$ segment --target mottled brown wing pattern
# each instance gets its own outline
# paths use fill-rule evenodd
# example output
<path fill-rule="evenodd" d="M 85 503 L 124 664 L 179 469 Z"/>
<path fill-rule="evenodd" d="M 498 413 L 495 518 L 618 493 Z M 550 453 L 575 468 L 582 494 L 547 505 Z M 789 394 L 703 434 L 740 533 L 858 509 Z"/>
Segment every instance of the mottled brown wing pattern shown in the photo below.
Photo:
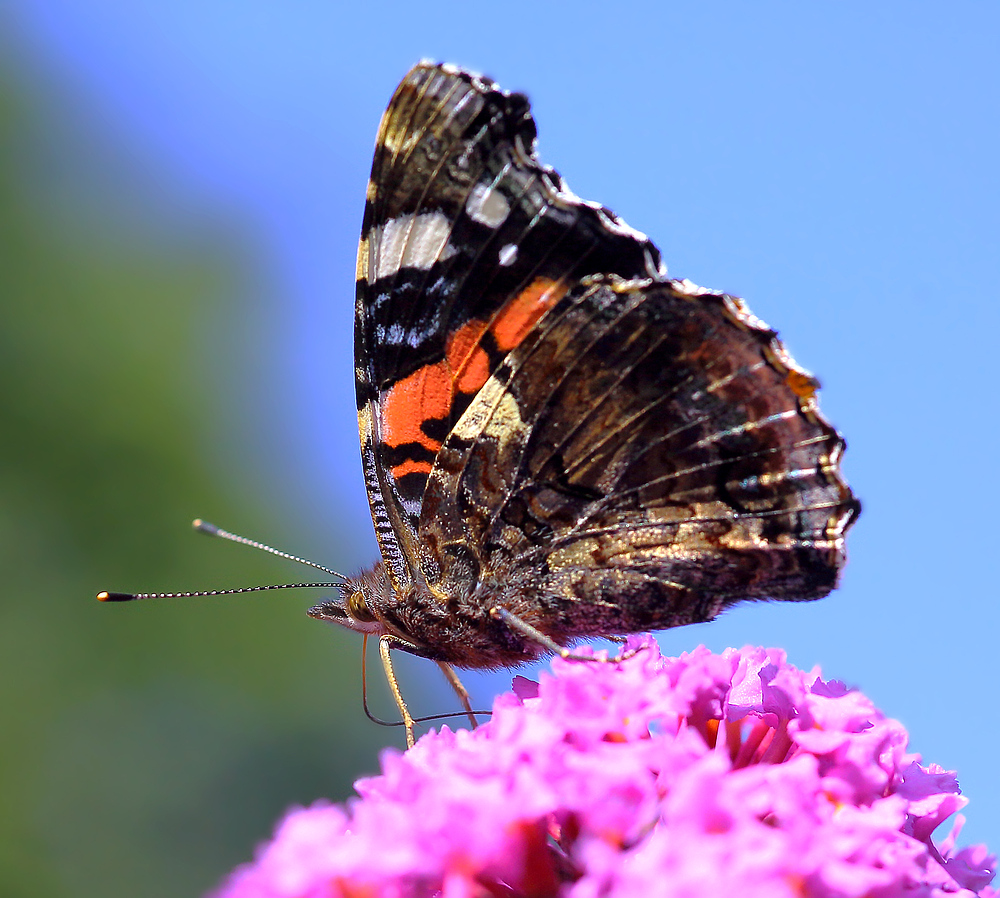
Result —
<path fill-rule="evenodd" d="M 714 617 L 722 608 L 742 599 L 814 599 L 833 588 L 844 559 L 844 535 L 859 507 L 838 471 L 844 442 L 817 410 L 815 380 L 793 362 L 771 331 L 734 298 L 678 282 L 597 277 L 575 285 L 497 369 L 444 443 L 427 487 L 419 533 L 442 567 L 428 572 L 446 592 L 505 607 L 559 642 L 584 636 L 672 626 Z"/>
<path fill-rule="evenodd" d="M 379 133 L 359 249 L 355 332 L 359 423 L 366 480 L 383 563 L 344 584 L 344 600 L 317 606 L 316 615 L 381 637 L 383 650 L 393 646 L 443 662 L 475 667 L 515 663 L 585 636 L 619 634 L 706 620 L 740 599 L 818 599 L 834 586 L 844 562 L 844 536 L 860 508 L 838 471 L 844 442 L 818 411 L 815 379 L 792 361 L 772 331 L 732 297 L 668 279 L 656 247 L 601 206 L 578 199 L 534 155 L 535 129 L 527 99 L 454 67 L 421 63 L 404 78 L 385 113 Z"/>
<path fill-rule="evenodd" d="M 359 248 L 355 336 L 357 395 L 366 480 L 381 550 L 397 587 L 408 581 L 418 550 L 416 534 L 425 486 L 440 446 L 492 372 L 570 286 L 587 274 L 609 272 L 631 278 L 664 273 L 657 248 L 599 205 L 582 201 L 569 192 L 557 174 L 539 163 L 534 154 L 535 127 L 526 98 L 502 91 L 487 79 L 449 67 L 421 63 L 406 76 L 389 104 L 379 131 Z"/>

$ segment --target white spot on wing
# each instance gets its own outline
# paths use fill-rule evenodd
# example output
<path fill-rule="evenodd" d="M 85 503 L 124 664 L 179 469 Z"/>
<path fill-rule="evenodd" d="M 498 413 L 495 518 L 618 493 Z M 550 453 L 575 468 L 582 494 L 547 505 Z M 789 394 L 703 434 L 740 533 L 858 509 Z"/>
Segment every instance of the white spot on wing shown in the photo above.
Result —
<path fill-rule="evenodd" d="M 501 266 L 509 266 L 515 261 L 518 251 L 517 246 L 513 244 L 506 244 L 499 252 L 499 257 L 498 261 Z"/>
<path fill-rule="evenodd" d="M 494 229 L 500 225 L 508 216 L 510 209 L 509 204 L 504 196 L 497 190 L 485 184 L 476 184 L 473 189 L 466 203 L 466 212 L 474 221 Z"/>
<path fill-rule="evenodd" d="M 441 212 L 417 214 L 406 214 L 390 220 L 383 225 L 372 229 L 368 237 L 368 251 L 370 278 L 374 280 L 394 275 L 402 268 L 430 269 L 435 262 L 451 257 L 457 251 L 447 243 L 451 230 L 451 221 Z"/>

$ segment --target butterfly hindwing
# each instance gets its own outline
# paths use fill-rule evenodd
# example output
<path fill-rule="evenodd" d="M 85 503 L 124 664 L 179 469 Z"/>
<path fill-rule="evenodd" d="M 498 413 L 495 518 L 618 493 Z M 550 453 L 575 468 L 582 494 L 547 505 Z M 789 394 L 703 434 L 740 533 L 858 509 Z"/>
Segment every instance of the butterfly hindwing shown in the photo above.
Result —
<path fill-rule="evenodd" d="M 714 617 L 723 606 L 747 598 L 817 598 L 831 590 L 843 561 L 843 536 L 858 507 L 837 469 L 844 442 L 817 411 L 814 380 L 788 357 L 770 329 L 751 316 L 738 300 L 678 282 L 628 282 L 601 276 L 577 284 L 496 371 L 445 442 L 428 486 L 420 532 L 435 557 L 445 560 L 439 576 L 451 591 L 475 580 L 487 601 L 500 603 L 556 639 L 670 626 Z"/>

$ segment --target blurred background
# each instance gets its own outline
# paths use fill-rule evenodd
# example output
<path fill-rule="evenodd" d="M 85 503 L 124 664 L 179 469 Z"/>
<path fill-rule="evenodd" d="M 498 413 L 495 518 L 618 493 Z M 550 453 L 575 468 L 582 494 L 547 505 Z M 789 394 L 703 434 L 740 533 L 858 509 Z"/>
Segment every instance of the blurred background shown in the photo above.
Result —
<path fill-rule="evenodd" d="M 106 606 L 93 601 L 97 590 L 191 590 L 309 579 L 309 571 L 189 531 L 195 515 L 351 572 L 376 558 L 358 457 L 351 361 L 354 258 L 375 131 L 384 105 L 407 68 L 423 56 L 466 64 L 532 96 L 542 154 L 580 195 L 603 202 L 658 242 L 673 274 L 742 295 L 824 382 L 823 408 L 850 441 L 844 469 L 865 504 L 842 589 L 822 603 L 742 607 L 714 623 L 660 635 L 666 652 L 751 643 L 785 647 L 792 661 L 863 688 L 888 714 L 904 721 L 923 760 L 956 770 L 971 803 L 962 842 L 1000 843 L 997 713 L 998 558 L 993 521 L 997 505 L 998 165 L 1000 8 L 993 4 L 732 2 L 431 4 L 180 0 L 158 4 L 9 0 L 0 9 L 0 550 L 4 580 L 0 634 L 0 892 L 32 898 L 200 895 L 246 858 L 289 804 L 348 797 L 355 777 L 376 771 L 380 747 L 401 744 L 401 733 L 367 723 L 360 709 L 360 640 L 305 618 L 318 592 Z M 433 664 L 400 662 L 412 706 L 426 713 L 454 708 Z M 480 707 L 509 685 L 510 674 L 468 677 Z M 393 716 L 374 663 L 375 705 Z"/>

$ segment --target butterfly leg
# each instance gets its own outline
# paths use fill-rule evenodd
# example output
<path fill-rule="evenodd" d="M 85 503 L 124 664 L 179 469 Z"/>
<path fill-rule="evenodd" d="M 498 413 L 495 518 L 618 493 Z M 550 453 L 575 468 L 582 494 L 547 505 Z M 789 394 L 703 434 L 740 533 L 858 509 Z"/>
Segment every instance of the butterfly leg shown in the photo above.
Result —
<path fill-rule="evenodd" d="M 589 654 L 578 653 L 558 644 L 545 634 L 508 610 L 499 606 L 494 606 L 490 611 L 490 615 L 495 619 L 503 622 L 513 630 L 530 639 L 565 660 L 604 663 L 617 663 L 629 659 L 638 653 L 642 648 L 626 650 L 613 658 L 602 658 Z"/>
<path fill-rule="evenodd" d="M 451 665 L 445 662 L 437 662 L 439 667 L 458 697 L 474 730 L 479 726 L 471 705 L 469 694 Z"/>
<path fill-rule="evenodd" d="M 402 717 L 406 735 L 407 748 L 412 748 L 414 744 L 414 721 L 404 700 L 393 669 L 390 653 L 395 641 L 391 636 L 383 635 L 379 639 L 379 652 L 386 678 L 395 701 Z"/>

